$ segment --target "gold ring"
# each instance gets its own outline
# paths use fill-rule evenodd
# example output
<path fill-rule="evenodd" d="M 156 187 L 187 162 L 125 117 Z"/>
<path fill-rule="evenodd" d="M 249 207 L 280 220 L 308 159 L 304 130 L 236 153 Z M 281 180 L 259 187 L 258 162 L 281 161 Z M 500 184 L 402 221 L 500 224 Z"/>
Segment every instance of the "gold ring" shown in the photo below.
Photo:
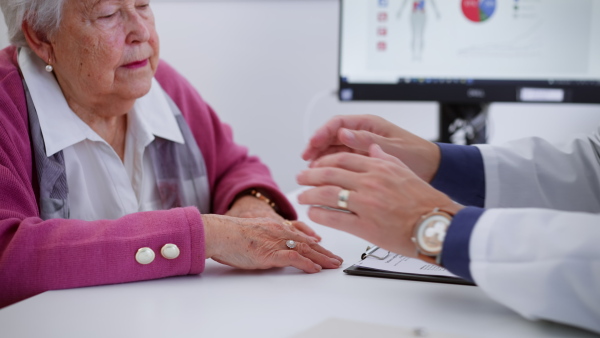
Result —
<path fill-rule="evenodd" d="M 290 226 L 291 226 L 293 225 L 291 221 L 287 220 L 285 220 L 284 219 L 283 224 Z"/>

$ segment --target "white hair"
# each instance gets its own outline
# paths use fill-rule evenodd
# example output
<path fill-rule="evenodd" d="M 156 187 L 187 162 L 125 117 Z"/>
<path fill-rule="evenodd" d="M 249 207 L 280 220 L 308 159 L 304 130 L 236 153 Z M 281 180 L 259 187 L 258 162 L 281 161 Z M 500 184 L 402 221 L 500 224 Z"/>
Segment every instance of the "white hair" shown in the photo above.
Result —
<path fill-rule="evenodd" d="M 58 30 L 62 13 L 63 5 L 66 0 L 0 0 L 0 7 L 4 15 L 5 21 L 8 27 L 8 31 L 10 43 L 18 47 L 28 46 L 22 28 L 23 21 L 27 21 L 36 32 L 43 33 L 46 37 L 50 37 Z"/>

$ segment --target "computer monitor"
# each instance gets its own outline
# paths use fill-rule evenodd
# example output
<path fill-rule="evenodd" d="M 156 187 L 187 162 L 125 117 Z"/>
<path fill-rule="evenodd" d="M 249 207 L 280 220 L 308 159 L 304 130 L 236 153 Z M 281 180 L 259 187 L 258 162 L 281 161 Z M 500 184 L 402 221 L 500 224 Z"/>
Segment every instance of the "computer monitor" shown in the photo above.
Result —
<path fill-rule="evenodd" d="M 448 142 L 458 120 L 467 121 L 475 130 L 465 143 L 485 143 L 485 114 L 490 103 L 497 102 L 600 103 L 600 1 L 596 0 L 341 0 L 339 83 L 339 99 L 343 101 L 382 100 L 436 101 L 440 103 L 440 140 Z"/>

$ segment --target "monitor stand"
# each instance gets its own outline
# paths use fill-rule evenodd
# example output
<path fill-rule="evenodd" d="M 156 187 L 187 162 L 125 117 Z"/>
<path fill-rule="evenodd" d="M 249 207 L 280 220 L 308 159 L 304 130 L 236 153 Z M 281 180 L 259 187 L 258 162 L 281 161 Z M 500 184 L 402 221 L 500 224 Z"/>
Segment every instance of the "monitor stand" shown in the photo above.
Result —
<path fill-rule="evenodd" d="M 487 143 L 487 120 L 489 103 L 445 103 L 439 102 L 439 137 L 438 142 L 472 145 L 473 144 Z"/>

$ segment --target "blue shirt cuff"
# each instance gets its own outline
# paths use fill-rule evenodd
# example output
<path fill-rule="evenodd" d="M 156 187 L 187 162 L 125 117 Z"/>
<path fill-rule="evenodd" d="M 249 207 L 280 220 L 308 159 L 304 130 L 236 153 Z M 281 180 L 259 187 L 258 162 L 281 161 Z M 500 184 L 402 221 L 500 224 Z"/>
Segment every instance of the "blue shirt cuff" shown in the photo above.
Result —
<path fill-rule="evenodd" d="M 485 200 L 485 177 L 483 159 L 479 149 L 473 146 L 458 145 L 442 143 L 437 143 L 441 152 L 441 157 L 440 166 L 431 184 L 436 189 L 443 192 L 449 196 L 455 201 L 463 205 L 483 207 Z"/>
<path fill-rule="evenodd" d="M 441 262 L 444 267 L 454 274 L 472 282 L 473 280 L 470 270 L 470 256 L 469 252 L 471 235 L 475 225 L 485 210 L 484 208 L 470 207 L 466 207 L 457 213 L 454 217 L 448 229 L 444 242 L 442 252 Z"/>

